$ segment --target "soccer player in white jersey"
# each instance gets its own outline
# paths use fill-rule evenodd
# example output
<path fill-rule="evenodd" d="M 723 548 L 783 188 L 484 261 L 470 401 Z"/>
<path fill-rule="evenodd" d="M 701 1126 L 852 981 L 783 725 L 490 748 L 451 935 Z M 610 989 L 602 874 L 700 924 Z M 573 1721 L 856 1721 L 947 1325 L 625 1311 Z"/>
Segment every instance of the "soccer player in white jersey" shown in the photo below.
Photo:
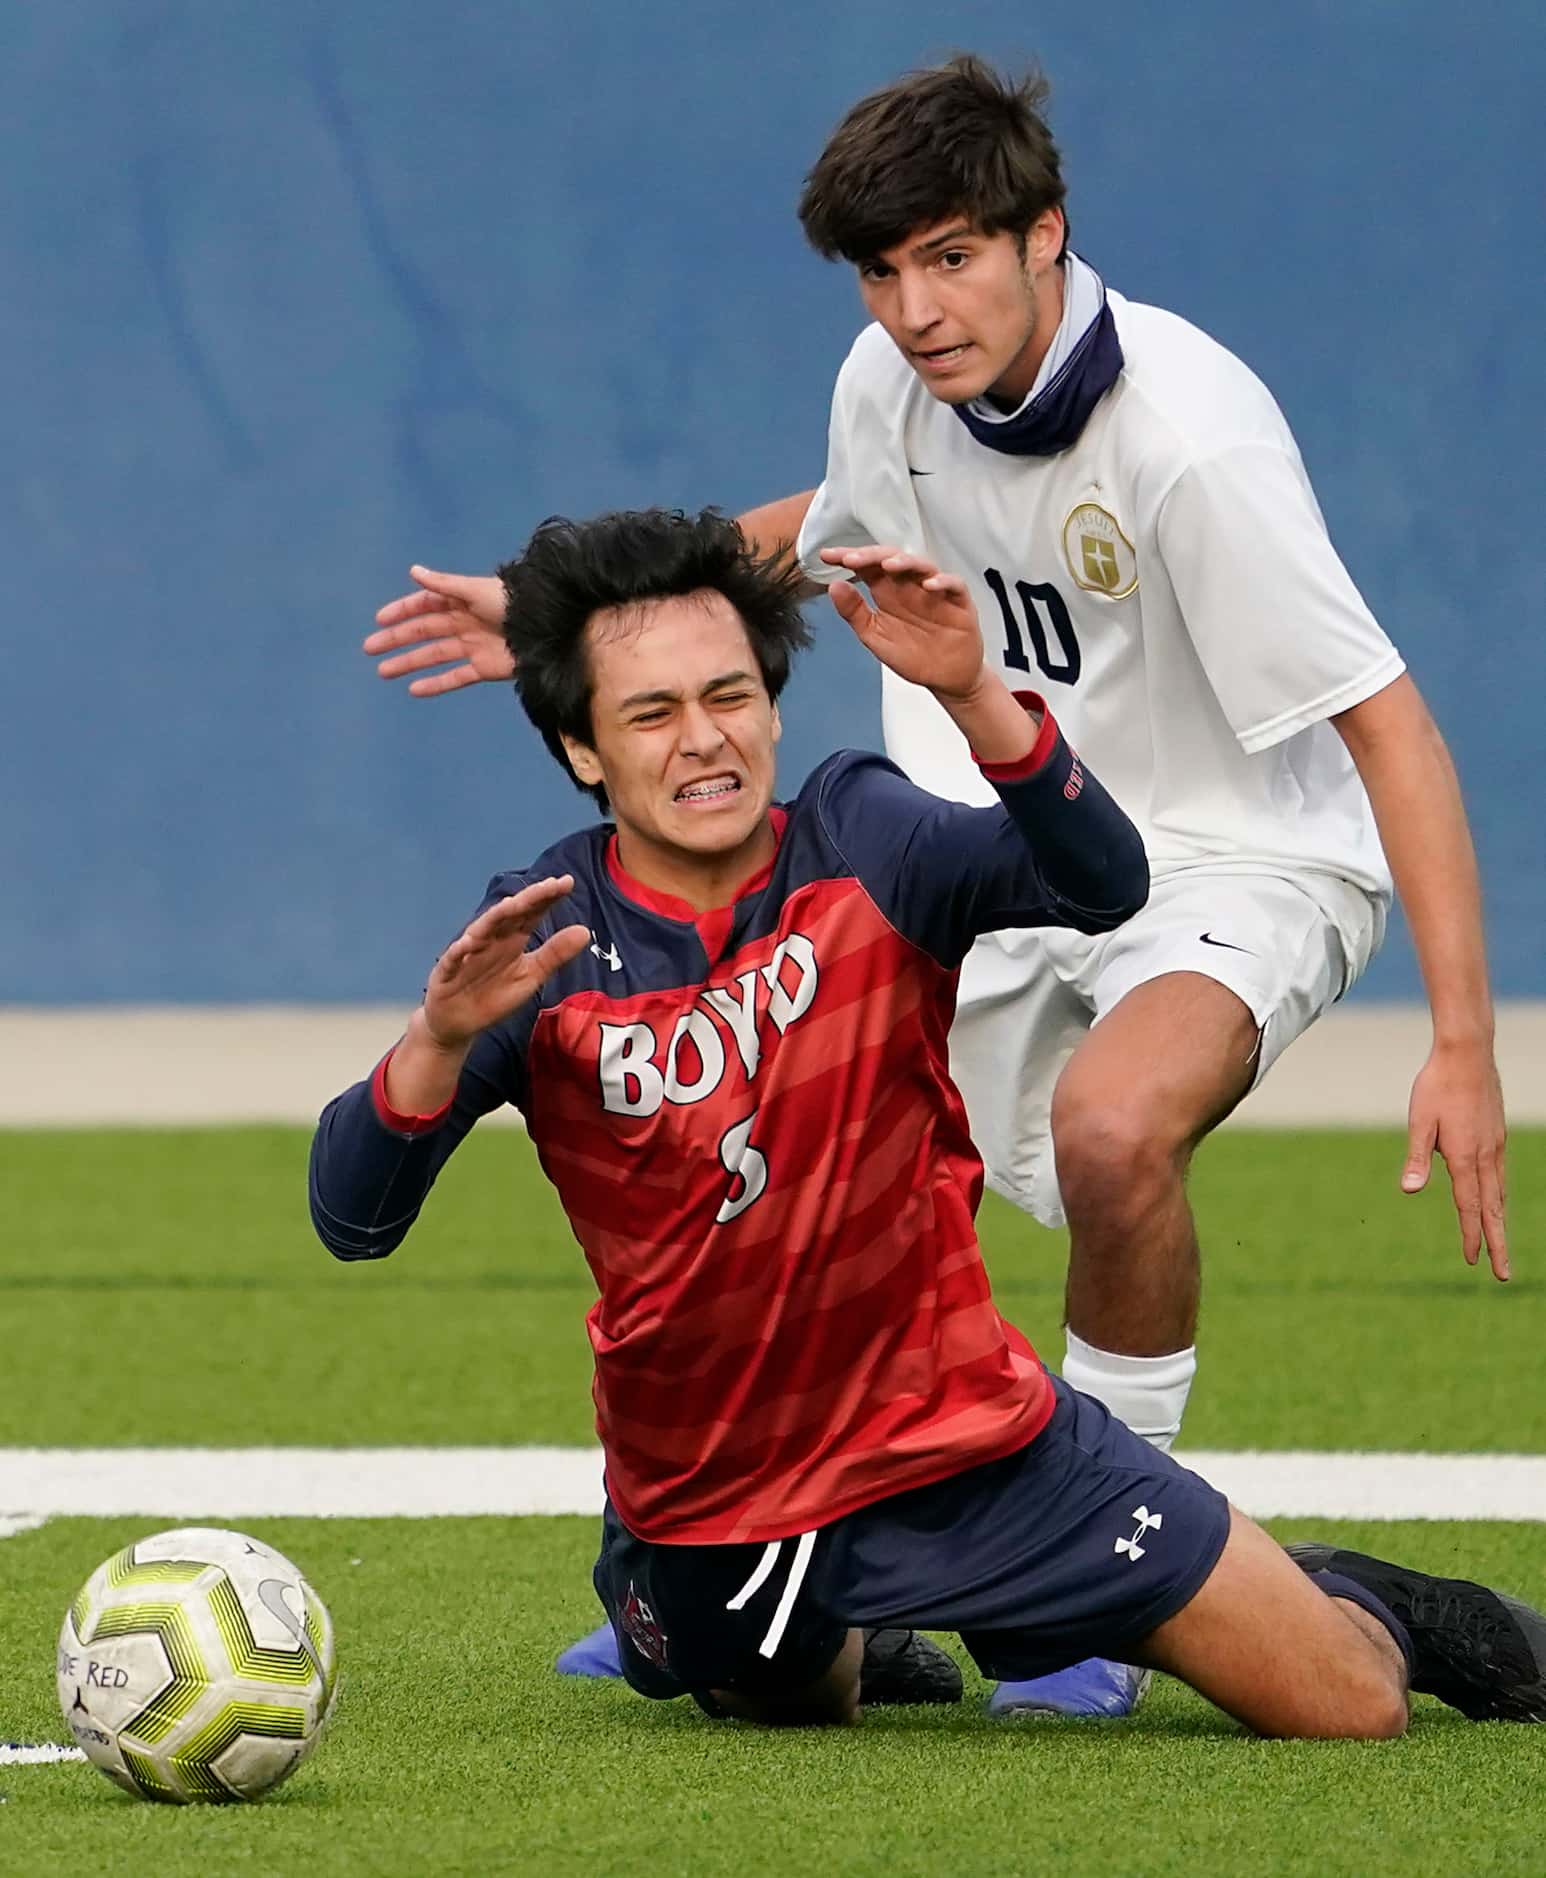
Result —
<path fill-rule="evenodd" d="M 823 483 L 741 518 L 762 550 L 790 545 L 814 582 L 843 575 L 863 547 L 893 543 L 967 575 L 1002 675 L 1045 692 L 1070 735 L 1144 834 L 1154 882 L 1147 909 L 1109 936 L 1017 931 L 981 939 L 963 970 L 951 1061 L 992 1186 L 1040 1220 L 1070 1228 L 1065 1376 L 1162 1449 L 1177 1435 L 1193 1375 L 1201 1261 L 1183 1180 L 1193 1152 L 1299 1034 L 1356 981 L 1381 939 L 1394 874 L 1433 1011 L 1433 1047 L 1413 1086 L 1403 1190 L 1424 1187 L 1435 1148 L 1447 1162 L 1468 1263 L 1486 1246 L 1494 1275 L 1506 1279 L 1504 1134 L 1475 862 L 1454 771 L 1432 716 L 1332 548 L 1291 432 L 1267 390 L 1236 357 L 1180 317 L 1120 298 L 1068 246 L 1060 156 L 1044 122 L 1045 82 L 1011 82 L 966 57 L 905 77 L 852 107 L 808 176 L 799 215 L 816 250 L 851 262 L 870 318 L 838 375 Z M 389 677 L 461 661 L 413 685 L 425 695 L 508 674 L 499 583 L 414 569 L 421 590 L 384 608 L 368 645 Z M 915 781 L 953 800 L 986 801 L 983 783 L 931 697 L 883 674 L 885 747 Z M 991 1702 L 999 1712 L 1128 1713 L 1142 1688 L 1136 1671 L 1092 1661 L 1037 1684 L 1001 1685 Z"/>

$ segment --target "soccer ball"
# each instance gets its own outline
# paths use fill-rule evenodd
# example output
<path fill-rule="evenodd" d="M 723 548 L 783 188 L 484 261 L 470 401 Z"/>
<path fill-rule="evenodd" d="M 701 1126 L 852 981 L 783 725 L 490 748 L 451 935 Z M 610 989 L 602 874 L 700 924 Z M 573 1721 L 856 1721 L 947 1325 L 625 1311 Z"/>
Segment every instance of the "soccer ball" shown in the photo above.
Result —
<path fill-rule="evenodd" d="M 86 1756 L 122 1787 L 139 1797 L 174 1802 L 252 1800 L 286 1779 L 314 1748 L 329 1717 L 338 1684 L 333 1627 L 324 1605 L 295 1566 L 271 1548 L 230 1530 L 193 1528 L 165 1532 L 133 1544 L 104 1562 L 88 1580 L 64 1617 L 58 1648 L 57 1685 L 64 1718 Z"/>

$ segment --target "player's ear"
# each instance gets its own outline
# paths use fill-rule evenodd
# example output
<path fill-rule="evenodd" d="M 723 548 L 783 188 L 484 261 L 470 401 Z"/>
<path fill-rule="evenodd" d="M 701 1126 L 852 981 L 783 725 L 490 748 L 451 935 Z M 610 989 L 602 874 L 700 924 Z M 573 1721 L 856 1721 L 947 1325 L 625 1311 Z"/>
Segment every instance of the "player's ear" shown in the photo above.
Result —
<path fill-rule="evenodd" d="M 1027 232 L 1026 263 L 1031 274 L 1038 274 L 1057 261 L 1063 251 L 1066 240 L 1066 222 L 1062 209 L 1054 206 L 1044 210 L 1031 225 Z"/>
<path fill-rule="evenodd" d="M 775 745 L 779 742 L 782 732 L 782 724 L 778 704 L 774 701 L 771 708 L 771 740 Z"/>
<path fill-rule="evenodd" d="M 604 781 L 601 765 L 595 751 L 591 747 L 561 732 L 562 744 L 571 768 L 578 780 L 587 787 L 601 785 Z"/>

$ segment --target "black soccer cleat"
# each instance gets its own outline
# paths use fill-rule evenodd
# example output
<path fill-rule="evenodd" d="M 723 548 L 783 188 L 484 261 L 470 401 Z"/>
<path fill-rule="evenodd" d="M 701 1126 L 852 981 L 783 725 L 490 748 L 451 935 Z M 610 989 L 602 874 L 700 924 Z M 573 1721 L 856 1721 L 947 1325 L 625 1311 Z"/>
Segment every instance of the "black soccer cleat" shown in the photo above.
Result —
<path fill-rule="evenodd" d="M 1307 1574 L 1329 1569 L 1372 1591 L 1409 1631 L 1414 1655 L 1412 1689 L 1436 1697 L 1474 1720 L 1546 1721 L 1546 1617 L 1524 1603 L 1470 1581 L 1440 1577 L 1320 1543 L 1299 1542 L 1284 1549 Z"/>
<path fill-rule="evenodd" d="M 859 1693 L 861 1706 L 924 1704 L 945 1705 L 961 1702 L 963 1691 L 962 1674 L 954 1659 L 939 1646 L 917 1631 L 895 1628 L 865 1629 Z"/>

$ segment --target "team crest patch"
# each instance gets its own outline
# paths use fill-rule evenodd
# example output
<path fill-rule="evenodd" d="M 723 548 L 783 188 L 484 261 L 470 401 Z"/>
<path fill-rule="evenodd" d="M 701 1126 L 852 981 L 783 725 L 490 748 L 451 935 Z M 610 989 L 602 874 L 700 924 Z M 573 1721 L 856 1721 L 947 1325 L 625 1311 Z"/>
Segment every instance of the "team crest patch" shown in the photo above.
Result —
<path fill-rule="evenodd" d="M 1112 515 L 1099 504 L 1088 502 L 1078 505 L 1069 515 L 1063 527 L 1063 551 L 1072 577 L 1080 588 L 1117 600 L 1128 596 L 1139 586 L 1135 550 Z"/>
<path fill-rule="evenodd" d="M 620 1623 L 635 1646 L 646 1659 L 659 1668 L 665 1669 L 667 1664 L 667 1639 L 648 1603 L 638 1595 L 631 1579 L 619 1613 Z"/>

